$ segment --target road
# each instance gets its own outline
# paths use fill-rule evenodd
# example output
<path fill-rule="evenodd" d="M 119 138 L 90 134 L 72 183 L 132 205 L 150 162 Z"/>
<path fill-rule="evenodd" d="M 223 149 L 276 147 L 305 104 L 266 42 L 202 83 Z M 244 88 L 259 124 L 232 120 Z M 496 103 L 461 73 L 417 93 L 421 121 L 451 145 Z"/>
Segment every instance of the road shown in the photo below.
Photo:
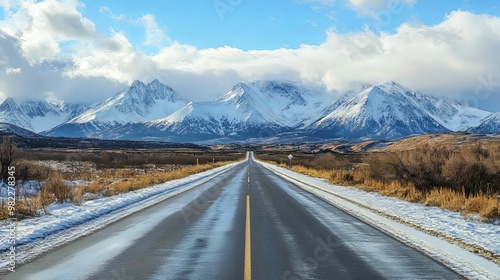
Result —
<path fill-rule="evenodd" d="M 5 279 L 184 279 L 385 279 L 461 279 L 462 277 L 427 256 L 369 225 L 351 216 L 278 176 L 253 161 L 249 160 L 232 168 L 223 174 L 191 190 L 129 216 L 92 235 L 79 239 L 18 268 L 16 272 L 8 275 Z"/>

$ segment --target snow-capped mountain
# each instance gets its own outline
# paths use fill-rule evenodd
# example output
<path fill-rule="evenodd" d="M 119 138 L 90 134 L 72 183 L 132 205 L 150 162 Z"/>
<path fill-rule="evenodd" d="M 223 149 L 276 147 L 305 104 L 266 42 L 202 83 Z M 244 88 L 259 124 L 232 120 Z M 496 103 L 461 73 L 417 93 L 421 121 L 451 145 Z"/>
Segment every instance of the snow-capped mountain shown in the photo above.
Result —
<path fill-rule="evenodd" d="M 411 92 L 408 90 L 409 95 L 412 99 L 416 107 L 420 107 L 443 126 L 450 130 L 455 132 L 460 131 L 465 131 L 470 128 L 478 125 L 487 117 L 493 113 L 485 111 L 472 107 L 467 104 L 456 99 L 445 97 L 438 97 L 430 95 L 426 95 L 419 92 Z"/>
<path fill-rule="evenodd" d="M 112 97 L 93 105 L 89 106 L 86 110 L 69 120 L 45 132 L 44 135 L 55 136 L 83 137 L 90 136 L 95 136 L 104 131 L 129 123 L 134 123 L 154 120 L 165 117 L 188 103 L 189 102 L 171 88 L 161 83 L 157 79 L 147 84 L 137 80 L 133 84 Z"/>
<path fill-rule="evenodd" d="M 19 103 L 10 98 L 0 104 L 0 122 L 8 123 L 49 136 L 84 137 L 111 139 L 174 141 L 224 141 L 254 141 L 258 139 L 300 139 L 321 139 L 342 138 L 348 140 L 360 140 L 374 138 L 392 139 L 427 133 L 441 133 L 453 131 L 488 132 L 500 132 L 500 113 L 494 114 L 470 106 L 457 100 L 445 97 L 438 97 L 415 92 L 395 82 L 369 86 L 365 85 L 342 94 L 336 98 L 332 95 L 295 82 L 285 81 L 259 81 L 238 83 L 229 92 L 210 102 L 189 102 L 170 87 L 155 80 L 147 84 L 137 81 L 112 97 L 88 107 L 55 101 L 27 101 Z"/>
<path fill-rule="evenodd" d="M 3 122 L 15 125 L 19 127 L 26 128 L 24 129 L 34 130 L 31 125 L 31 122 L 28 116 L 22 111 L 20 109 L 18 105 L 12 98 L 7 98 L 0 106 L 0 118 L 1 122 Z"/>
<path fill-rule="evenodd" d="M 368 87 L 357 93 L 350 91 L 342 95 L 331 105 L 324 110 L 321 117 L 307 128 L 312 133 L 324 137 L 332 137 L 349 139 L 378 138 L 390 139 L 428 133 L 443 133 L 451 131 L 463 131 L 476 126 L 491 113 L 472 107 L 458 100 L 445 97 L 432 96 L 413 91 L 396 82 L 392 81 Z"/>
<path fill-rule="evenodd" d="M 73 117 L 82 111 L 84 107 L 76 104 L 67 104 L 61 101 L 47 100 L 30 100 L 18 103 L 11 98 L 7 98 L 0 106 L 0 122 L 10 123 L 19 127 L 33 131 L 37 133 L 51 128 Z"/>
<path fill-rule="evenodd" d="M 230 91 L 215 101 L 224 104 L 228 104 L 236 107 L 238 111 L 244 114 L 251 113 L 260 116 L 261 121 L 278 125 L 284 127 L 295 127 L 301 125 L 307 125 L 310 118 L 330 104 L 334 99 L 334 97 L 321 92 L 290 81 L 255 81 L 248 83 L 239 83 Z M 257 121 L 256 117 L 253 121 Z"/>
<path fill-rule="evenodd" d="M 290 130 L 309 121 L 313 115 L 322 110 L 331 102 L 333 98 L 318 91 L 313 90 L 289 81 L 256 81 L 248 83 L 239 83 L 230 91 L 216 100 L 209 102 L 191 102 L 182 108 L 167 117 L 153 121 L 141 123 L 129 124 L 111 131 L 105 132 L 104 137 L 122 137 L 136 139 L 143 139 L 145 135 L 158 139 L 165 137 L 172 137 L 186 139 L 207 139 L 225 137 L 230 137 L 235 139 L 268 137 L 277 133 Z"/>
<path fill-rule="evenodd" d="M 410 90 L 399 84 L 394 82 L 389 82 L 381 85 L 373 86 L 367 88 L 356 94 L 350 92 L 346 94 L 349 96 L 342 96 L 328 109 L 333 110 L 321 118 L 308 127 L 311 132 L 324 137 L 352 139 L 375 138 L 393 139 L 413 135 L 438 132 L 448 132 L 449 130 L 429 115 L 418 102 L 418 98 Z"/>
<path fill-rule="evenodd" d="M 494 113 L 489 116 L 482 121 L 479 125 L 468 130 L 468 132 L 477 133 L 500 133 L 500 113 Z"/>

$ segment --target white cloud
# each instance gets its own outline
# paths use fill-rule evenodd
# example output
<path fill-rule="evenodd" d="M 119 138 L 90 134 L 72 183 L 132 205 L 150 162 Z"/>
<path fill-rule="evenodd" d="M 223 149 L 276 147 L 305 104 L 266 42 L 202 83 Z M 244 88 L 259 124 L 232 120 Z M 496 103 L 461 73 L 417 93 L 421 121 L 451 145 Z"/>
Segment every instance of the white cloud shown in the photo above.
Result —
<path fill-rule="evenodd" d="M 271 76 L 285 78 L 289 76 L 313 82 L 322 82 L 330 89 L 348 88 L 352 82 L 381 82 L 394 79 L 418 88 L 452 88 L 456 90 L 477 82 L 478 75 L 495 72 L 500 59 L 495 53 L 495 49 L 500 43 L 500 19 L 496 17 L 477 15 L 467 12 L 454 12 L 448 16 L 444 22 L 435 26 L 416 26 L 402 25 L 395 34 L 354 33 L 343 35 L 332 31 L 328 33 L 326 41 L 319 45 L 304 45 L 297 49 L 283 49 L 263 51 L 245 51 L 229 47 L 199 50 L 195 48 L 177 43 L 163 49 L 161 53 L 154 57 L 159 66 L 166 69 L 197 73 L 214 71 L 220 73 L 227 71 L 235 71 L 242 79 L 264 79 Z"/>
<path fill-rule="evenodd" d="M 5 69 L 5 73 L 9 75 L 17 74 L 21 73 L 21 68 L 6 67 Z"/>
<path fill-rule="evenodd" d="M 107 14 L 110 18 L 118 22 L 126 21 L 127 20 L 127 16 L 124 14 L 117 15 L 113 13 L 111 9 L 109 7 L 105 6 L 99 8 L 99 12 Z"/>
<path fill-rule="evenodd" d="M 354 33 L 344 35 L 333 31 L 328 32 L 326 41 L 319 45 L 303 45 L 297 49 L 285 49 L 257 51 L 245 51 L 229 47 L 199 50 L 193 47 L 176 44 L 163 49 L 161 53 L 153 58 L 161 69 L 201 75 L 205 73 L 218 73 L 219 77 L 231 72 L 236 80 L 277 78 L 300 79 L 307 82 L 324 84 L 329 90 L 346 90 L 355 83 L 378 83 L 390 80 L 396 80 L 413 88 L 437 94 L 445 94 L 457 97 L 473 93 L 478 84 L 478 77 L 492 74 L 497 75 L 500 57 L 496 55 L 496 49 L 500 42 L 500 18 L 486 15 L 479 15 L 467 12 L 459 11 L 452 13 L 440 24 L 433 26 L 419 26 L 403 25 L 393 34 Z"/>
<path fill-rule="evenodd" d="M 5 71 L 0 71 L 0 92 L 4 93 L 5 97 L 13 97 L 17 99 L 44 99 L 47 92 L 53 92 L 55 96 L 59 99 L 71 102 L 75 102 L 90 103 L 102 100 L 103 96 L 108 96 L 125 87 L 125 84 L 103 77 L 85 77 L 81 76 L 71 78 L 67 77 L 64 73 L 73 66 L 74 61 L 66 59 L 61 59 L 54 61 L 40 63 L 30 64 L 19 47 L 19 39 L 4 33 L 0 30 L 0 57 L 7 58 L 4 62 L 4 67 L 0 68 Z M 23 70 L 14 75 L 7 73 L 8 68 L 14 69 L 18 68 Z"/>
<path fill-rule="evenodd" d="M 77 9 L 80 5 L 79 1 L 73 0 L 60 1 L 54 0 L 46 0 L 41 2 L 27 1 L 21 1 L 13 6 L 15 12 L 9 11 L 7 18 L 1 26 L 0 29 L 8 34 L 18 37 L 21 49 L 27 59 L 32 63 L 37 63 L 48 60 L 56 59 L 61 53 L 60 42 L 72 40 L 91 40 L 99 36 L 96 32 L 94 23 L 82 15 Z"/>
<path fill-rule="evenodd" d="M 415 4 L 418 0 L 347 0 L 350 7 L 361 15 L 376 18 L 378 18 L 381 11 L 387 12 L 391 14 L 396 14 L 400 12 L 404 5 L 411 5 Z"/>
<path fill-rule="evenodd" d="M 145 46 L 152 46 L 159 47 L 163 46 L 167 43 L 171 43 L 171 39 L 167 36 L 165 31 L 161 28 L 159 26 L 154 15 L 150 14 L 146 14 L 138 18 L 134 19 L 128 17 L 124 14 L 117 15 L 108 7 L 104 6 L 99 9 L 99 12 L 104 13 L 112 19 L 117 22 L 122 23 L 129 23 L 127 24 L 142 26 L 144 30 L 146 37 L 146 41 L 142 44 Z"/>
<path fill-rule="evenodd" d="M 303 23 L 312 27 L 318 27 L 318 25 L 317 21 L 313 20 L 307 20 Z"/>
<path fill-rule="evenodd" d="M 130 83 L 139 76 L 149 64 L 153 64 L 152 60 L 143 53 L 136 50 L 123 33 L 115 33 L 113 37 L 106 39 L 106 45 L 102 45 L 98 47 L 90 47 L 85 49 L 81 49 L 73 55 L 73 67 L 68 68 L 65 74 L 69 77 L 104 77 L 118 81 Z"/>
<path fill-rule="evenodd" d="M 19 4 L 19 0 L 0 0 L 0 6 L 4 8 L 5 12 L 7 12 L 8 13 L 11 8 L 11 7 L 16 6 Z"/>
<path fill-rule="evenodd" d="M 150 46 L 161 46 L 170 41 L 163 29 L 159 28 L 158 24 L 156 21 L 155 16 L 150 14 L 146 14 L 137 20 L 138 24 L 144 26 L 146 34 L 146 40 L 143 45 Z"/>

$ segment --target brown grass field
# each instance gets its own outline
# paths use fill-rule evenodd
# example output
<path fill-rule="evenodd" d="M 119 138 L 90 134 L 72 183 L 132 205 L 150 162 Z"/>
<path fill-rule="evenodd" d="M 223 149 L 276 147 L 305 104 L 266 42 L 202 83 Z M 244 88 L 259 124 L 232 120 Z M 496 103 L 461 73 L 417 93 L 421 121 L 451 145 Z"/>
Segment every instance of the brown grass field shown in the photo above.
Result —
<path fill-rule="evenodd" d="M 43 213 L 48 215 L 47 206 L 52 204 L 65 202 L 78 204 L 82 201 L 119 194 L 152 186 L 191 175 L 224 165 L 245 158 L 245 152 L 233 150 L 216 151 L 181 149 L 120 150 L 109 150 L 47 149 L 18 150 L 15 155 L 15 161 L 11 164 L 16 167 L 16 177 L 19 185 L 26 181 L 32 180 L 45 183 L 35 194 L 23 192 L 23 188 L 18 188 L 16 203 L 16 212 L 20 218 L 34 217 Z M 8 208 L 6 204 L 0 202 L 0 220 L 8 217 Z M 83 184 L 68 186 L 63 181 L 75 181 L 82 180 Z"/>
<path fill-rule="evenodd" d="M 492 221 L 500 218 L 499 202 L 497 196 L 500 191 L 500 139 L 496 138 L 478 139 L 474 137 L 465 137 L 461 135 L 424 135 L 395 142 L 380 148 L 374 149 L 364 152 L 330 153 L 316 154 L 295 152 L 292 167 L 288 165 L 287 152 L 263 151 L 255 155 L 260 159 L 280 164 L 295 171 L 315 177 L 328 179 L 332 184 L 355 186 L 367 191 L 371 191 L 398 198 L 431 206 L 435 206 L 454 211 L 458 211 L 466 215 L 480 215 L 484 221 Z"/>

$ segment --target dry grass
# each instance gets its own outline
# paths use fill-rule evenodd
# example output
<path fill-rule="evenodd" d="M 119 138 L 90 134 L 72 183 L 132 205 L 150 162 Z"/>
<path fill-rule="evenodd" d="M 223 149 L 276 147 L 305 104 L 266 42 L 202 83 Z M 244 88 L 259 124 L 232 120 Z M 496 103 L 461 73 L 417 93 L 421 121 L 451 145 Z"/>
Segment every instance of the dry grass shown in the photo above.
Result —
<path fill-rule="evenodd" d="M 394 197 L 408 201 L 420 203 L 430 206 L 434 206 L 453 211 L 458 211 L 464 214 L 472 214 L 479 215 L 485 219 L 496 219 L 500 218 L 500 214 L 499 203 L 496 196 L 479 193 L 467 196 L 464 190 L 458 191 L 446 188 L 435 188 L 428 191 L 419 190 L 411 183 L 406 183 L 395 181 L 388 183 L 368 179 L 362 183 L 356 182 L 355 178 L 360 177 L 359 174 L 351 174 L 354 172 L 340 171 L 334 171 L 318 170 L 302 166 L 293 166 L 290 168 L 294 171 L 315 177 L 328 179 L 331 183 L 343 185 L 354 185 L 364 190 L 368 191 L 377 192 L 384 195 Z"/>
<path fill-rule="evenodd" d="M 496 194 L 499 188 L 500 172 L 500 146 L 497 142 L 492 145 L 484 145 L 480 143 L 473 143 L 460 149 L 451 150 L 426 146 L 410 151 L 398 153 L 387 152 L 371 153 L 363 157 L 363 162 L 357 164 L 338 161 L 330 155 L 318 157 L 314 160 L 307 162 L 308 166 L 300 165 L 289 166 L 285 164 L 280 165 L 294 171 L 315 177 L 327 179 L 333 184 L 356 186 L 367 191 L 377 192 L 384 195 L 422 204 L 460 212 L 466 215 L 479 215 L 485 220 L 500 219 L 499 203 Z"/>
<path fill-rule="evenodd" d="M 147 173 L 133 169 L 115 170 L 107 170 L 100 173 L 100 179 L 88 185 L 70 186 L 64 184 L 63 173 L 52 172 L 40 191 L 38 196 L 26 198 L 17 198 L 16 203 L 16 213 L 20 218 L 33 217 L 37 216 L 42 212 L 49 215 L 46 207 L 54 203 L 62 203 L 66 202 L 75 204 L 79 204 L 84 199 L 88 199 L 90 193 L 93 197 L 106 196 L 111 196 L 136 190 L 152 186 L 173 180 L 182 178 L 228 164 L 230 161 L 219 161 L 219 162 L 196 165 L 181 166 L 177 166 L 166 171 Z M 0 220 L 9 218 L 8 209 L 6 203 L 0 203 Z"/>
<path fill-rule="evenodd" d="M 435 206 L 454 211 L 461 211 L 465 210 L 463 205 L 467 202 L 467 198 L 463 192 L 459 192 L 448 189 L 441 188 L 439 189 L 434 189 L 428 192 L 424 200 L 424 204 L 430 206 Z"/>
<path fill-rule="evenodd" d="M 411 183 L 404 183 L 396 181 L 389 183 L 368 180 L 365 184 L 357 185 L 363 190 L 377 192 L 387 196 L 391 196 L 408 201 L 413 202 L 421 203 L 428 206 L 435 206 L 448 210 L 460 212 L 466 215 L 479 215 L 486 220 L 491 220 L 500 218 L 500 214 L 499 203 L 496 196 L 479 193 L 471 195 L 467 195 L 463 189 L 459 191 L 447 188 L 434 188 L 428 191 L 419 190 Z"/>
<path fill-rule="evenodd" d="M 37 198 L 30 198 L 16 201 L 16 214 L 18 214 L 21 218 L 26 217 L 35 217 L 39 215 L 40 211 L 44 211 L 43 204 L 42 206 L 41 200 L 38 196 Z"/>
<path fill-rule="evenodd" d="M 132 191 L 163 183 L 169 181 L 186 177 L 190 175 L 206 171 L 210 169 L 228 164 L 230 162 L 217 162 L 215 163 L 205 164 L 185 166 L 169 172 L 159 172 L 151 174 L 145 174 L 123 177 L 109 177 L 102 179 L 87 186 L 81 186 L 81 193 L 89 193 L 107 196 L 109 196 Z"/>
<path fill-rule="evenodd" d="M 17 218 L 34 217 L 39 215 L 40 213 L 39 211 L 43 209 L 40 198 L 26 198 L 28 199 L 17 200 L 15 206 Z M 8 209 L 8 205 L 4 202 L 0 202 L 0 220 L 11 218 Z"/>
<path fill-rule="evenodd" d="M 398 181 L 394 181 L 389 184 L 370 180 L 369 180 L 364 184 L 359 186 L 364 189 L 368 191 L 373 191 L 378 192 L 384 195 L 394 197 L 412 202 L 423 202 L 426 198 L 426 194 L 418 190 L 414 185 L 410 183 L 406 185 Z"/>
<path fill-rule="evenodd" d="M 160 146 L 155 148 L 99 148 L 82 149 L 74 148 L 53 148 L 19 149 L 14 160 L 16 171 L 16 179 L 20 182 L 35 181 L 29 188 L 18 188 L 16 195 L 16 211 L 21 218 L 35 216 L 47 211 L 47 206 L 56 203 L 67 203 L 78 204 L 83 200 L 87 200 L 105 196 L 110 196 L 151 186 L 168 181 L 185 177 L 195 173 L 201 172 L 244 158 L 245 152 L 238 150 L 215 150 L 192 148 L 172 148 Z M 0 220 L 8 218 L 8 207 L 0 197 Z M 74 181 L 83 180 L 82 185 L 73 185 Z M 70 186 L 65 184 L 65 180 L 73 182 Z M 38 188 L 35 192 L 31 187 Z M 43 181 L 43 185 L 37 184 Z"/>

